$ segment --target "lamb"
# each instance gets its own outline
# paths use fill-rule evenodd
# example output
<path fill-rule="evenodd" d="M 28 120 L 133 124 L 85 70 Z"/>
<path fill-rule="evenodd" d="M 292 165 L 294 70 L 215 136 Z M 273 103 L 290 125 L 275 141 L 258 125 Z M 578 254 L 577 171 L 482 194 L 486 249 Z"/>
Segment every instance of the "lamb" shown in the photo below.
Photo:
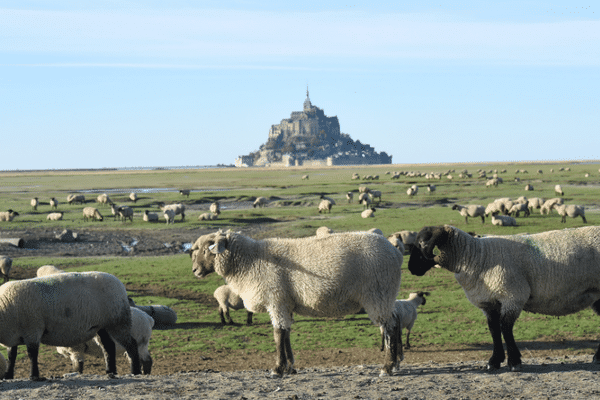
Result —
<path fill-rule="evenodd" d="M 517 226 L 516 220 L 512 217 L 507 215 L 497 215 L 497 212 L 493 212 L 495 213 L 492 213 L 492 224 L 498 226 Z"/>
<path fill-rule="evenodd" d="M 175 324 L 177 320 L 177 313 L 171 308 L 167 306 L 163 305 L 150 305 L 144 306 L 138 305 L 129 297 L 129 305 L 138 309 L 144 312 L 148 315 L 152 317 L 155 323 L 155 327 L 164 327 L 171 326 Z"/>
<path fill-rule="evenodd" d="M 103 221 L 103 217 L 100 213 L 97 208 L 91 207 L 85 207 L 83 210 L 83 217 L 84 221 L 86 221 L 91 218 L 98 221 Z"/>
<path fill-rule="evenodd" d="M 53 198 L 50 199 L 49 203 L 51 207 L 51 208 L 56 209 L 57 209 L 58 205 L 58 203 L 57 199 L 53 197 Z"/>
<path fill-rule="evenodd" d="M 600 227 L 595 226 L 546 232 L 531 235 L 527 234 L 476 238 L 450 225 L 425 227 L 417 235 L 417 246 L 409 258 L 408 268 L 413 275 L 422 276 L 435 265 L 454 273 L 455 277 L 464 290 L 469 301 L 485 313 L 495 349 L 488 363 L 488 369 L 496 370 L 506 358 L 501 340 L 503 335 L 508 355 L 508 366 L 511 371 L 520 371 L 522 367 L 521 356 L 513 336 L 513 326 L 521 311 L 557 316 L 570 314 L 589 307 L 600 315 Z M 593 363 L 600 363 L 600 346 L 593 357 Z M 437 245 L 440 254 L 434 255 L 433 250 Z"/>
<path fill-rule="evenodd" d="M 254 240 L 237 233 L 220 231 L 199 237 L 190 250 L 195 277 L 203 278 L 212 272 L 218 273 L 243 300 L 246 309 L 252 312 L 269 312 L 272 322 L 277 350 L 277 359 L 274 374 L 294 373 L 294 360 L 290 339 L 293 312 L 304 316 L 339 317 L 365 309 L 373 323 L 384 328 L 386 357 L 382 373 L 389 375 L 402 359 L 401 339 L 393 313 L 393 307 L 400 286 L 401 268 L 403 257 L 383 236 L 362 232 L 337 233 L 322 237 L 313 236 L 296 239 L 274 239 Z"/>
<path fill-rule="evenodd" d="M 69 205 L 77 203 L 82 204 L 84 204 L 86 200 L 84 195 L 80 195 L 70 194 L 67 197 L 67 201 Z"/>
<path fill-rule="evenodd" d="M 554 189 L 555 190 L 555 194 L 562 196 L 564 196 L 564 193 L 562 189 L 561 185 L 557 184 Z"/>
<path fill-rule="evenodd" d="M 134 212 L 133 208 L 132 208 L 128 206 L 119 206 L 117 209 L 118 214 L 120 219 L 124 222 L 128 219 L 132 222 L 133 222 L 133 216 Z"/>
<path fill-rule="evenodd" d="M 203 214 L 199 215 L 198 220 L 202 221 L 206 220 L 208 221 L 212 220 L 216 220 L 218 219 L 218 215 L 217 214 L 209 213 L 201 213 Z"/>
<path fill-rule="evenodd" d="M 265 197 L 257 197 L 253 204 L 253 208 L 259 207 L 260 208 L 265 207 L 268 203 L 268 199 Z"/>
<path fill-rule="evenodd" d="M 137 202 L 138 198 L 137 194 L 135 192 L 131 192 L 129 195 L 129 199 L 135 203 Z"/>
<path fill-rule="evenodd" d="M 210 205 L 209 209 L 211 213 L 218 215 L 221 213 L 220 210 L 220 205 L 218 201 L 215 202 L 214 202 Z"/>
<path fill-rule="evenodd" d="M 318 209 L 319 213 L 326 212 L 330 213 L 332 206 L 332 202 L 326 199 L 322 199 L 318 207 Z"/>
<path fill-rule="evenodd" d="M 181 221 L 184 221 L 185 217 L 185 207 L 182 203 L 178 203 L 167 205 L 164 204 L 166 203 L 160 202 L 158 205 L 160 209 L 164 212 L 166 211 L 164 210 L 172 210 L 175 216 L 181 214 L 182 218 L 181 217 Z"/>
<path fill-rule="evenodd" d="M 350 191 L 346 193 L 346 197 L 348 201 L 348 203 L 352 203 L 353 199 L 353 193 L 354 192 Z"/>
<path fill-rule="evenodd" d="M 376 209 L 372 207 L 366 210 L 365 210 L 361 213 L 361 217 L 364 218 L 374 218 Z"/>
<path fill-rule="evenodd" d="M 189 189 L 181 189 L 180 191 L 179 189 L 179 194 L 183 196 L 187 196 L 189 199 L 190 191 Z"/>
<path fill-rule="evenodd" d="M 96 200 L 97 202 L 98 203 L 104 205 L 111 204 L 112 202 L 108 195 L 105 193 L 103 193 L 98 196 Z"/>
<path fill-rule="evenodd" d="M 573 218 L 580 216 L 582 217 L 583 223 L 587 223 L 585 216 L 585 211 L 583 206 L 575 205 L 567 205 L 561 204 L 563 205 L 555 205 L 554 207 L 557 211 L 561 218 L 561 223 L 566 223 L 566 216 Z"/>
<path fill-rule="evenodd" d="M 19 216 L 19 213 L 10 209 L 9 210 L 1 212 L 0 213 L 0 221 L 7 222 L 9 222 L 13 220 L 15 216 Z"/>
<path fill-rule="evenodd" d="M 37 211 L 37 208 L 39 204 L 38 199 L 37 197 L 34 197 L 30 202 L 32 209 L 32 210 Z"/>
<path fill-rule="evenodd" d="M 3 283 L 5 283 L 9 281 L 9 275 L 12 265 L 12 260 L 9 256 L 0 255 L 0 275 L 3 279 Z"/>
<path fill-rule="evenodd" d="M 513 213 L 516 217 L 519 217 L 519 213 L 523 212 L 527 218 L 530 214 L 529 205 L 529 201 L 524 202 L 526 203 L 520 203 L 514 204 L 508 212 L 512 217 Z"/>
<path fill-rule="evenodd" d="M 452 210 L 458 210 L 461 216 L 465 217 L 465 221 L 468 225 L 468 216 L 473 218 L 477 217 L 481 217 L 482 221 L 482 225 L 485 221 L 485 216 L 486 210 L 483 206 L 479 205 L 473 205 L 463 206 L 456 204 L 452 206 Z"/>
<path fill-rule="evenodd" d="M 156 213 L 150 213 L 149 210 L 145 210 L 144 213 L 143 217 L 143 221 L 148 222 L 158 222 L 158 214 Z"/>
<path fill-rule="evenodd" d="M 395 317 L 400 325 L 400 329 L 407 328 L 406 343 L 405 348 L 410 349 L 410 344 L 409 339 L 411 331 L 417 318 L 417 308 L 421 305 L 426 305 L 426 300 L 425 295 L 429 295 L 431 293 L 419 291 L 410 293 L 408 299 L 404 300 L 396 300 L 395 304 L 394 313 Z M 382 341 L 381 350 L 383 351 L 384 344 L 382 334 Z"/>
<path fill-rule="evenodd" d="M 125 348 L 132 361 L 131 366 L 131 374 L 137 374 L 141 372 L 137 342 L 131 335 L 131 314 L 125 287 L 115 276 L 100 272 L 86 272 L 82 273 L 64 273 L 42 277 L 8 282 L 0 287 L 0 343 L 9 348 L 9 364 L 5 379 L 13 379 L 18 345 L 25 344 L 31 364 L 30 380 L 44 380 L 40 376 L 38 364 L 38 352 L 40 343 L 55 346 L 74 346 L 90 340 L 98 333 L 105 353 L 106 372 L 111 376 L 117 373 L 115 354 L 115 341 Z"/>
<path fill-rule="evenodd" d="M 245 308 L 242 298 L 237 294 L 227 285 L 223 285 L 215 290 L 214 295 L 215 298 L 219 304 L 219 313 L 222 325 L 227 324 L 225 317 L 226 316 L 229 324 L 233 325 L 234 323 L 230 316 L 229 309 L 238 310 Z M 253 312 L 247 310 L 247 326 L 252 325 Z"/>
<path fill-rule="evenodd" d="M 166 221 L 166 224 L 174 224 L 175 213 L 176 212 L 171 209 L 165 209 L 164 212 L 163 216 Z"/>
<path fill-rule="evenodd" d="M 55 221 L 62 220 L 64 212 L 55 212 L 53 213 L 49 213 L 47 216 L 47 220 Z"/>

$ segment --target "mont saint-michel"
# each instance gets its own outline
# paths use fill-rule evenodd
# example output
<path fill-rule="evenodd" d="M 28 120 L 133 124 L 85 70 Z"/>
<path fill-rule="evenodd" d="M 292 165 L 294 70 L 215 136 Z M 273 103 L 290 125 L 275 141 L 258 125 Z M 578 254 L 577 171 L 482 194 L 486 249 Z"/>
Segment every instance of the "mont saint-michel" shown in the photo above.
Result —
<path fill-rule="evenodd" d="M 320 166 L 370 164 L 391 164 L 392 156 L 382 151 L 378 153 L 370 145 L 355 141 L 347 133 L 341 133 L 339 121 L 337 116 L 327 117 L 322 108 L 312 105 L 307 88 L 306 97 L 303 106 L 303 111 L 294 111 L 289 118 L 282 119 L 280 123 L 271 126 L 267 142 L 260 146 L 259 150 L 237 158 L 235 162 L 236 167 L 259 166 L 305 166 L 309 165 Z"/>

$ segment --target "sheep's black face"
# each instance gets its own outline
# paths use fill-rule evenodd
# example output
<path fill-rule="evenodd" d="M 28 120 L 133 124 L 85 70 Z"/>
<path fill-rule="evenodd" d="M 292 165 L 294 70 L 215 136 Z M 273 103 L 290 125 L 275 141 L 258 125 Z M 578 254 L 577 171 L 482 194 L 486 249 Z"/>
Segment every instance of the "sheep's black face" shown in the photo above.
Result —
<path fill-rule="evenodd" d="M 436 264 L 433 260 L 427 259 L 423 254 L 421 250 L 416 246 L 414 246 L 411 251 L 408 266 L 409 271 L 414 275 L 418 276 L 422 276 Z"/>

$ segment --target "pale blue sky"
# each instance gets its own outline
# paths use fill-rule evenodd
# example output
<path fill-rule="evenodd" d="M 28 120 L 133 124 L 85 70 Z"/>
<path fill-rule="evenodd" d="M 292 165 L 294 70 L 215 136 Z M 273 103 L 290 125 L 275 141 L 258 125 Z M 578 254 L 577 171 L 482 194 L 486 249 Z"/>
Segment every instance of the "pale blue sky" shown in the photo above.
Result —
<path fill-rule="evenodd" d="M 364 2 L 360 1 L 304 1 L 291 4 L 274 1 L 100 1 L 0 1 L 0 132 L 2 152 L 0 170 L 171 166 L 232 164 L 236 157 L 255 151 L 266 140 L 270 126 L 302 109 L 307 84 L 312 103 L 339 118 L 342 132 L 393 156 L 393 163 L 473 162 L 600 159 L 600 6 L 595 2 L 547 1 L 503 1 L 489 5 L 473 1 Z"/>

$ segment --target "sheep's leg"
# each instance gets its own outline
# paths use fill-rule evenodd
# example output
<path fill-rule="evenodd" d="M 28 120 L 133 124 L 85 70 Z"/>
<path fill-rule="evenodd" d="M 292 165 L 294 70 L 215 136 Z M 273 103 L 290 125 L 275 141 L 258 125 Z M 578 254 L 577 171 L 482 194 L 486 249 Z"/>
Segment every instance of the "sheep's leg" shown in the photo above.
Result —
<path fill-rule="evenodd" d="M 277 354 L 277 361 L 275 370 L 273 372 L 281 377 L 285 371 L 287 366 L 286 349 L 285 350 L 286 342 L 285 344 L 286 336 L 286 330 L 281 328 L 276 327 L 274 330 L 274 337 L 276 346 Z"/>
<path fill-rule="evenodd" d="M 228 321 L 228 324 L 233 325 L 234 323 L 230 315 L 229 308 L 228 308 L 225 314 L 226 317 Z"/>
<path fill-rule="evenodd" d="M 485 223 L 485 219 L 484 215 L 481 215 L 482 223 L 483 225 Z"/>
<path fill-rule="evenodd" d="M 294 358 L 291 346 L 291 342 L 290 337 L 291 333 L 291 329 L 287 329 L 289 330 L 286 330 L 285 341 L 285 349 L 287 360 L 288 365 L 286 369 L 286 372 L 290 374 L 296 374 L 296 370 L 294 368 L 295 359 Z"/>
<path fill-rule="evenodd" d="M 253 313 L 254 312 L 248 311 L 247 312 L 247 325 L 252 325 Z"/>
<path fill-rule="evenodd" d="M 587 223 L 587 221 L 585 217 L 585 216 L 582 215 L 582 217 L 583 223 Z"/>
<path fill-rule="evenodd" d="M 148 352 L 146 351 L 147 354 L 142 356 L 141 359 L 143 374 L 148 375 L 151 373 L 151 370 L 153 362 L 152 358 Z"/>
<path fill-rule="evenodd" d="M 221 321 L 221 323 L 224 325 L 226 325 L 226 321 L 224 315 L 224 313 L 222 309 L 219 310 L 219 314 Z"/>
<path fill-rule="evenodd" d="M 501 364 L 505 359 L 505 355 L 502 342 L 502 331 L 500 319 L 500 313 L 498 309 L 491 309 L 487 310 L 483 310 L 487 318 L 488 325 L 493 341 L 493 353 L 490 359 L 489 359 L 487 368 L 490 370 L 499 369 Z"/>
<path fill-rule="evenodd" d="M 399 365 L 398 357 L 403 361 L 401 330 L 398 323 L 395 323 L 392 328 L 388 324 L 384 325 L 385 347 L 386 352 L 384 365 L 379 376 L 391 375 L 395 367 Z M 400 354 L 397 353 L 400 347 Z"/>
<path fill-rule="evenodd" d="M 410 344 L 409 340 L 410 334 L 411 333 L 410 329 L 407 329 L 407 333 L 406 344 L 405 348 L 408 349 L 410 349 Z"/>
<path fill-rule="evenodd" d="M 43 381 L 46 379 L 39 376 L 38 356 L 39 350 L 39 343 L 26 344 L 28 357 L 29 357 L 31 365 L 30 374 L 30 380 L 37 381 Z"/>
<path fill-rule="evenodd" d="M 98 334 L 104 351 L 104 355 L 107 375 L 112 377 L 117 374 L 116 361 L 116 347 L 114 341 L 110 337 L 110 335 L 103 329 L 99 329 Z"/>
<path fill-rule="evenodd" d="M 501 328 L 505 343 L 506 343 L 508 359 L 508 365 L 511 371 L 519 371 L 522 369 L 521 354 L 518 348 L 514 338 L 513 331 L 514 324 L 517 318 L 509 313 L 501 316 L 500 321 Z"/>
<path fill-rule="evenodd" d="M 592 362 L 596 364 L 600 364 L 600 345 L 599 345 L 593 358 L 593 360 Z M 599 300 L 594 303 L 593 302 L 592 308 L 597 315 L 600 315 L 600 300 Z"/>
<path fill-rule="evenodd" d="M 18 346 L 14 346 L 9 348 L 8 349 L 8 361 L 9 361 L 7 370 L 4 376 L 4 379 L 13 379 L 14 377 L 14 372 L 17 355 Z"/>

